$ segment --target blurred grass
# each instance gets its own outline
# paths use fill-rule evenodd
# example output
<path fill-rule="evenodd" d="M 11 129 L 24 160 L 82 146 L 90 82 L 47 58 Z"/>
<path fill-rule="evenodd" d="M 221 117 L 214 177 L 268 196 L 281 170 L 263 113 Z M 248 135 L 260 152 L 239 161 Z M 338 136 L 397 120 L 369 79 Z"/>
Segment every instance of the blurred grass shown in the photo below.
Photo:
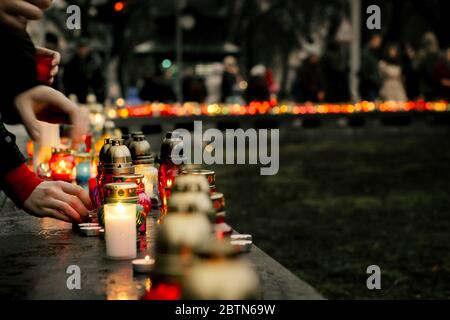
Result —
<path fill-rule="evenodd" d="M 426 134 L 408 132 L 389 134 L 363 134 L 358 135 L 338 134 L 330 136 L 310 136 L 306 138 L 293 132 L 288 134 L 289 138 L 281 140 L 279 174 L 272 176 L 260 176 L 256 166 L 216 166 L 218 191 L 226 193 L 228 221 L 241 233 L 252 233 L 255 243 L 297 275 L 308 282 L 328 298 L 413 298 L 417 299 L 440 298 L 450 298 L 450 139 L 440 131 L 430 129 Z M 379 265 L 382 273 L 382 290 L 369 291 L 366 286 L 366 268 L 373 264 Z"/>

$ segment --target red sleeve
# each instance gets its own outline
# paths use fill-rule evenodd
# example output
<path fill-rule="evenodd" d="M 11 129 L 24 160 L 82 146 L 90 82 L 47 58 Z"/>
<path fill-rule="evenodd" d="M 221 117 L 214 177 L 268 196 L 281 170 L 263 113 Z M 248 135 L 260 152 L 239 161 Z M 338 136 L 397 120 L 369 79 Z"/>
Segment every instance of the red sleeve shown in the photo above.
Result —
<path fill-rule="evenodd" d="M 29 169 L 28 168 L 25 163 L 24 163 L 19 166 L 8 172 L 6 174 L 3 178 L 3 184 L 5 189 L 5 193 L 13 200 L 16 205 L 22 206 L 23 204 L 34 190 L 43 180 L 37 177 L 36 174 Z"/>

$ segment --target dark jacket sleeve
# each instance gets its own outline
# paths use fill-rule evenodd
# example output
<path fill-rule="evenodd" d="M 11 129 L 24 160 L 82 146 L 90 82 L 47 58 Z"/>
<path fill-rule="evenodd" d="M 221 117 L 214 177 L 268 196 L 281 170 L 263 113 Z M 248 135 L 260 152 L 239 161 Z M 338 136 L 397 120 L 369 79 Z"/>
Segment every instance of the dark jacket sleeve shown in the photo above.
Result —
<path fill-rule="evenodd" d="M 7 196 L 12 199 L 17 206 L 22 207 L 25 202 L 36 188 L 43 180 L 39 178 L 26 166 L 24 157 L 19 150 L 15 142 L 15 136 L 6 130 L 0 118 L 0 186 Z"/>
<path fill-rule="evenodd" d="M 35 189 L 42 181 L 26 166 L 24 157 L 19 150 L 15 142 L 15 136 L 6 130 L 0 118 L 0 186 L 7 196 L 11 198 L 17 206 L 21 207 Z"/>
<path fill-rule="evenodd" d="M 14 100 L 16 96 L 25 91 L 38 85 L 35 57 L 35 48 L 27 33 L 13 32 L 0 27 L 0 36 L 1 42 L 6 45 L 0 51 L 0 110 L 4 123 L 12 124 L 21 123 L 20 118 L 14 106 Z"/>
<path fill-rule="evenodd" d="M 25 162 L 25 158 L 20 151 L 15 143 L 16 139 L 14 135 L 8 131 L 7 131 L 0 117 L 0 176 L 4 176 L 8 172 Z"/>
<path fill-rule="evenodd" d="M 25 159 L 19 150 L 15 142 L 15 136 L 6 130 L 3 123 L 17 123 L 21 122 L 14 105 L 14 100 L 17 95 L 37 85 L 38 85 L 35 60 L 35 48 L 27 33 L 12 32 L 0 27 L 0 40 L 4 45 L 0 50 L 0 182 L 6 191 L 5 182 L 7 185 L 5 178 L 7 174 L 20 167 L 24 164 Z"/>

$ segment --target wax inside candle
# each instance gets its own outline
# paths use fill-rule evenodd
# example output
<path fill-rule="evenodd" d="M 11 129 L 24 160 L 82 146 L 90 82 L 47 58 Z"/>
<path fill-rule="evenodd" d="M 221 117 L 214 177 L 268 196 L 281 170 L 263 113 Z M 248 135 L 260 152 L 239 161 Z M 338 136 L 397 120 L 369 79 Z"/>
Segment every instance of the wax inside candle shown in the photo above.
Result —
<path fill-rule="evenodd" d="M 107 256 L 113 259 L 130 259 L 136 257 L 136 204 L 130 203 L 117 203 L 113 204 L 104 204 L 105 218 L 105 235 Z"/>

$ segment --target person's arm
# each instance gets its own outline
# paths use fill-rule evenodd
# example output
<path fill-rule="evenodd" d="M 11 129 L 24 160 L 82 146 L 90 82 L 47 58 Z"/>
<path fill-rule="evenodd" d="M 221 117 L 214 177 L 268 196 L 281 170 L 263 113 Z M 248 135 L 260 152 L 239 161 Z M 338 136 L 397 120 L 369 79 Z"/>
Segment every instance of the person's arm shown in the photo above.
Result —
<path fill-rule="evenodd" d="M 8 124 L 17 124 L 22 122 L 20 117 L 14 105 L 14 98 L 21 93 L 26 91 L 38 85 L 35 58 L 36 50 L 27 33 L 23 32 L 15 32 L 0 28 L 0 38 L 7 46 L 0 48 L 0 111 L 4 122 Z"/>
<path fill-rule="evenodd" d="M 0 181 L 2 188 L 9 197 L 13 200 L 16 205 L 21 206 L 30 195 L 32 192 L 42 181 L 32 172 L 28 168 L 25 164 L 25 159 L 19 150 L 15 142 L 15 136 L 6 130 L 3 124 L 0 121 L 0 149 L 3 155 L 0 158 Z"/>
<path fill-rule="evenodd" d="M 87 112 L 78 107 L 61 93 L 50 87 L 40 84 L 37 80 L 35 57 L 36 49 L 26 33 L 14 32 L 0 29 L 0 38 L 9 45 L 7 49 L 0 49 L 0 68 L 2 72 L 0 76 L 0 109 L 5 123 L 23 123 L 34 142 L 40 140 L 40 127 L 37 120 L 55 123 L 67 123 L 72 125 L 72 141 L 74 148 L 79 143 L 87 132 L 89 124 Z"/>
<path fill-rule="evenodd" d="M 28 20 L 39 20 L 42 16 L 42 11 L 48 8 L 51 4 L 53 0 L 0 0 L 0 26 L 3 27 L 18 31 L 25 31 Z"/>
<path fill-rule="evenodd" d="M 91 207 L 91 203 L 88 195 L 81 187 L 60 181 L 44 181 L 36 176 L 36 174 L 29 169 L 25 163 L 25 159 L 15 143 L 15 136 L 7 131 L 0 119 L 0 149 L 3 155 L 0 159 L 0 186 L 5 193 L 18 207 L 23 209 L 30 214 L 39 217 L 50 217 L 68 222 L 82 222 L 88 218 L 88 211 Z"/>

